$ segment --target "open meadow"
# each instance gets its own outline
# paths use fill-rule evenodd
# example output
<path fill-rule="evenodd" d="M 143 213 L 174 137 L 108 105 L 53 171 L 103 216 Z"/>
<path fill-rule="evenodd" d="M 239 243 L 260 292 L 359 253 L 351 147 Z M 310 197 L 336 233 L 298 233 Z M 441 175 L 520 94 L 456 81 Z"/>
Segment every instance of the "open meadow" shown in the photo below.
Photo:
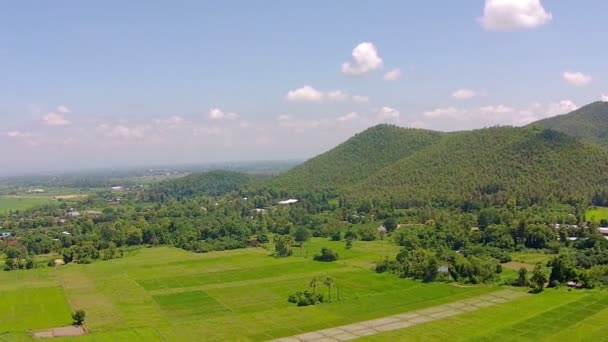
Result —
<path fill-rule="evenodd" d="M 143 248 L 132 251 L 122 258 L 85 265 L 70 264 L 60 267 L 0 273 L 0 341 L 32 341 L 28 331 L 37 331 L 71 324 L 71 310 L 84 309 L 87 314 L 86 324 L 89 334 L 85 336 L 53 339 L 53 341 L 152 341 L 159 340 L 182 341 L 204 340 L 213 341 L 262 341 L 416 310 L 487 294 L 501 289 L 494 286 L 458 286 L 442 283 L 427 284 L 386 274 L 377 274 L 370 270 L 373 262 L 395 253 L 398 248 L 385 241 L 355 242 L 352 249 L 346 250 L 343 243 L 314 238 L 303 247 L 294 249 L 294 257 L 274 258 L 263 247 L 197 254 L 170 247 Z M 542 294 L 523 298 L 459 316 L 424 324 L 404 330 L 375 336 L 372 340 L 433 339 L 458 336 L 449 332 L 460 332 L 481 338 L 508 337 L 508 333 L 529 331 L 531 339 L 539 325 L 556 336 L 572 334 L 572 330 L 585 329 L 601 318 L 608 318 L 608 295 L 600 292 L 568 292 L 551 290 Z M 289 294 L 307 289 L 311 278 L 330 276 L 334 279 L 331 302 L 307 307 L 298 307 L 286 301 Z M 338 250 L 341 259 L 332 263 L 315 262 L 311 258 L 323 245 Z M 316 290 L 327 295 L 328 288 L 321 284 Z M 601 336 L 601 327 L 590 332 L 591 336 Z M 541 320 L 545 312 L 550 313 L 551 321 Z M 527 308 L 525 316 L 519 312 L 521 308 Z"/>

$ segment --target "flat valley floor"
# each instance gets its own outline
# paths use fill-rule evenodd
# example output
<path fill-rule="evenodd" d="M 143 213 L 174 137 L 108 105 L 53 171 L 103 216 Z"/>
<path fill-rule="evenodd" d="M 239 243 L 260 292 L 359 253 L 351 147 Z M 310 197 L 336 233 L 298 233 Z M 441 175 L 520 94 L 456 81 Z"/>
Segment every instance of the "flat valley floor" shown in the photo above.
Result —
<path fill-rule="evenodd" d="M 54 338 L 47 341 L 261 341 L 300 336 L 368 322 L 380 323 L 372 335 L 351 337 L 355 340 L 388 341 L 410 340 L 509 341 L 606 340 L 608 335 L 608 293 L 599 290 L 575 291 L 548 289 L 541 294 L 530 295 L 521 289 L 492 286 L 459 286 L 443 283 L 426 284 L 386 274 L 376 274 L 371 269 L 374 262 L 395 254 L 399 248 L 384 241 L 356 242 L 351 250 L 344 249 L 344 242 L 332 242 L 325 239 L 313 239 L 288 258 L 273 258 L 266 249 L 256 248 L 199 254 L 168 247 L 144 248 L 132 251 L 122 258 L 85 265 L 68 265 L 59 267 L 0 273 L 0 341 L 32 341 L 32 333 L 70 325 L 72 310 L 83 309 L 87 312 L 86 327 L 88 335 Z M 300 308 L 286 301 L 293 292 L 306 290 L 312 278 L 330 276 L 336 281 L 331 290 L 332 302 Z M 331 263 L 314 262 L 311 257 L 324 246 L 336 249 L 340 256 L 339 261 Z M 316 289 L 327 296 L 328 289 L 321 285 Z M 396 316 L 402 317 L 399 321 L 385 321 Z"/>

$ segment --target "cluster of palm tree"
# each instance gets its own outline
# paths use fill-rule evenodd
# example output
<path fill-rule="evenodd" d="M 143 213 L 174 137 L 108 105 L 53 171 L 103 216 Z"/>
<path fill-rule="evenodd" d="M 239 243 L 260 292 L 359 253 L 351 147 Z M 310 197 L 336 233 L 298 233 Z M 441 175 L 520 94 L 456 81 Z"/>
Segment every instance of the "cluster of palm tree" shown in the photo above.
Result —
<path fill-rule="evenodd" d="M 335 286 L 335 282 L 331 277 L 327 276 L 322 280 L 323 285 L 325 285 L 328 289 L 328 299 L 331 303 L 331 289 L 334 284 Z M 316 289 L 320 284 L 321 280 L 319 278 L 315 277 L 310 281 L 309 286 L 312 288 L 313 294 L 316 294 Z M 340 300 L 339 291 L 339 287 L 338 290 L 338 300 Z"/>

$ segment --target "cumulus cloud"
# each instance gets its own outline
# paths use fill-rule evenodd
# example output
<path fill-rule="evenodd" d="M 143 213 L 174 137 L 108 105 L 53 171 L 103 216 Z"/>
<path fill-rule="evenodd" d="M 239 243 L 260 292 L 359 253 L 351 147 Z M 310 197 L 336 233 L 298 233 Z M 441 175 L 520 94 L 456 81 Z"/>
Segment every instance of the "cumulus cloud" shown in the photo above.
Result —
<path fill-rule="evenodd" d="M 9 131 L 5 133 L 8 137 L 13 138 L 19 137 L 23 135 L 23 133 L 19 131 Z"/>
<path fill-rule="evenodd" d="M 473 90 L 465 88 L 461 88 L 453 92 L 452 95 L 453 98 L 462 100 L 466 99 L 470 99 L 476 96 L 477 92 Z"/>
<path fill-rule="evenodd" d="M 458 109 L 454 107 L 448 107 L 444 108 L 437 108 L 433 110 L 424 112 L 422 116 L 433 119 L 439 118 L 462 119 L 466 118 L 467 111 L 465 110 Z"/>
<path fill-rule="evenodd" d="M 68 107 L 64 105 L 59 105 L 56 110 L 58 113 L 65 114 L 71 113 L 71 111 Z"/>
<path fill-rule="evenodd" d="M 146 127 L 141 126 L 129 127 L 125 125 L 117 125 L 113 127 L 105 126 L 106 132 L 106 136 L 113 138 L 126 139 L 143 139 L 145 136 Z"/>
<path fill-rule="evenodd" d="M 546 117 L 564 114 L 568 113 L 575 110 L 579 108 L 573 101 L 569 100 L 563 100 L 558 102 L 553 102 L 548 105 L 544 111 Z"/>
<path fill-rule="evenodd" d="M 347 93 L 341 90 L 334 90 L 336 91 L 331 91 L 327 94 L 327 98 L 330 100 L 335 101 L 345 101 L 349 99 L 350 97 L 351 96 Z"/>
<path fill-rule="evenodd" d="M 358 113 L 354 112 L 351 112 L 337 118 L 338 121 L 343 122 L 351 121 L 358 118 Z"/>
<path fill-rule="evenodd" d="M 42 117 L 42 122 L 47 125 L 54 126 L 63 126 L 70 125 L 73 123 L 65 117 L 72 112 L 67 106 L 63 105 L 59 105 L 55 110 L 49 113 Z"/>
<path fill-rule="evenodd" d="M 391 120 L 398 119 L 400 115 L 399 111 L 391 107 L 386 106 L 382 106 L 378 111 L 378 118 L 382 120 Z"/>
<path fill-rule="evenodd" d="M 225 112 L 219 108 L 211 108 L 208 113 L 208 118 L 212 120 L 222 120 L 226 119 L 231 120 L 235 119 L 239 117 L 238 114 L 231 112 Z"/>
<path fill-rule="evenodd" d="M 401 70 L 400 68 L 396 68 L 389 71 L 384 74 L 383 79 L 386 81 L 395 81 L 401 78 Z"/>
<path fill-rule="evenodd" d="M 488 30 L 503 31 L 508 31 L 526 29 L 532 29 L 548 23 L 553 19 L 552 14 L 546 11 L 540 0 L 486 0 L 485 3 L 483 16 L 478 19 L 484 29 Z"/>
<path fill-rule="evenodd" d="M 165 119 L 155 119 L 154 122 L 155 123 L 158 125 L 162 125 L 175 126 L 180 124 L 184 121 L 182 117 L 180 116 L 175 115 Z"/>
<path fill-rule="evenodd" d="M 608 95 L 602 94 L 601 97 L 601 101 L 608 102 Z"/>
<path fill-rule="evenodd" d="M 525 125 L 541 119 L 570 112 L 579 108 L 572 100 L 560 100 L 562 101 L 552 102 L 545 104 L 541 104 L 537 102 L 530 105 L 517 108 L 502 104 L 463 109 L 453 107 L 439 108 L 425 112 L 421 115 L 429 119 L 453 120 L 460 122 L 468 122 L 475 125 L 471 127 L 479 127 L 482 125 L 514 125 L 516 126 Z"/>
<path fill-rule="evenodd" d="M 71 125 L 72 123 L 71 121 L 65 118 L 65 114 L 61 113 L 50 112 L 43 117 L 42 120 L 44 124 L 52 126 L 60 126 Z"/>
<path fill-rule="evenodd" d="M 368 103 L 369 101 L 369 97 L 365 96 L 357 95 L 353 95 L 352 98 L 353 102 L 358 103 Z"/>
<path fill-rule="evenodd" d="M 310 86 L 306 85 L 299 88 L 288 92 L 285 98 L 289 101 L 296 102 L 322 102 L 326 96 L 322 92 Z"/>
<path fill-rule="evenodd" d="M 288 92 L 286 96 L 286 100 L 293 102 L 308 102 L 319 103 L 327 101 L 332 102 L 342 102 L 351 101 L 357 103 L 365 103 L 369 102 L 369 97 L 358 95 L 351 95 L 349 92 L 339 89 L 326 92 L 321 91 L 309 86 L 304 86 Z"/>
<path fill-rule="evenodd" d="M 362 75 L 382 68 L 383 62 L 378 53 L 373 43 L 369 42 L 364 42 L 357 45 L 352 51 L 352 56 L 353 60 L 350 62 L 344 62 L 342 65 L 342 72 L 347 75 Z"/>
<path fill-rule="evenodd" d="M 574 86 L 579 87 L 584 86 L 588 84 L 592 81 L 592 77 L 589 75 L 579 72 L 575 72 L 565 71 L 562 75 L 565 81 Z"/>

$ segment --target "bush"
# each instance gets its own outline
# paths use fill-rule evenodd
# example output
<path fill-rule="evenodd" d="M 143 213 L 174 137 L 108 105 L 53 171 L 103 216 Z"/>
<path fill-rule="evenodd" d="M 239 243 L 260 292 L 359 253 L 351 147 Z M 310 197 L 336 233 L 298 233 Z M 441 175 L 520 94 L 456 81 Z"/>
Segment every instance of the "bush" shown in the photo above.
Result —
<path fill-rule="evenodd" d="M 288 302 L 293 303 L 298 305 L 296 306 L 306 306 L 318 304 L 323 302 L 323 295 L 310 292 L 306 290 L 302 292 L 297 292 L 293 294 L 288 297 Z"/>
<path fill-rule="evenodd" d="M 321 254 L 318 254 L 314 256 L 314 260 L 317 261 L 329 262 L 336 261 L 338 258 L 338 253 L 335 251 L 331 249 L 324 247 L 321 250 Z"/>

